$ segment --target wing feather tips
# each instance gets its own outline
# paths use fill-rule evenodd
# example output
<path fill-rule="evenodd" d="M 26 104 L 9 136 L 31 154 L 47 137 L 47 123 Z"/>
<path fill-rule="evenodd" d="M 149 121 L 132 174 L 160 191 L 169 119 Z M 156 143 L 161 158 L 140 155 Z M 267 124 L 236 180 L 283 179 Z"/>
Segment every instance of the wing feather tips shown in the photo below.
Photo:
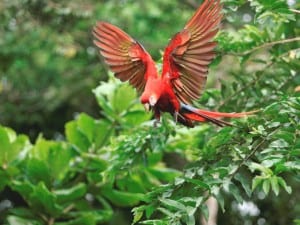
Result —
<path fill-rule="evenodd" d="M 127 34 L 119 28 L 111 24 L 106 22 L 100 21 L 101 22 L 97 22 L 96 26 L 95 26 L 97 31 L 98 30 L 107 34 L 108 36 L 112 36 L 121 40 L 125 40 L 129 42 L 134 42 L 136 41 Z"/>
<path fill-rule="evenodd" d="M 219 0 L 205 0 L 193 16 L 186 24 L 183 30 L 174 36 L 167 47 L 164 56 L 164 63 L 163 74 L 171 74 L 170 78 L 175 92 L 178 98 L 185 103 L 190 103 L 194 100 L 200 97 L 204 89 L 207 80 L 208 66 L 215 56 L 214 48 L 216 47 L 217 43 L 213 40 L 219 30 L 219 26 L 222 16 L 221 9 L 222 11 L 222 5 Z"/>
<path fill-rule="evenodd" d="M 140 95 L 143 90 L 148 76 L 146 73 L 146 68 L 149 63 L 153 63 L 151 57 L 146 51 L 141 44 L 140 44 L 119 28 L 111 24 L 106 22 L 101 21 L 97 22 L 93 29 L 92 33 L 94 37 L 93 41 L 96 47 L 98 47 L 100 53 L 103 57 L 105 62 L 109 67 L 112 72 L 114 72 L 115 77 L 119 79 L 124 82 L 127 81 L 135 88 Z"/>
<path fill-rule="evenodd" d="M 204 11 L 213 3 L 213 0 L 205 0 L 197 11 L 193 16 L 187 23 L 185 27 L 185 29 L 189 27 L 192 27 L 196 20 L 197 20 L 199 16 L 201 16 Z"/>
<path fill-rule="evenodd" d="M 206 24 L 208 23 L 206 22 L 212 21 L 211 18 L 217 17 L 214 19 L 221 19 L 222 15 L 221 13 L 220 13 L 223 6 L 224 5 L 220 3 L 220 0 L 204 0 L 204 1 L 200 7 L 193 16 L 187 23 L 185 26 L 185 29 L 189 29 L 195 27 L 201 28 L 202 26 L 199 26 L 199 22 L 200 24 Z M 203 23 L 204 21 L 207 23 Z"/>

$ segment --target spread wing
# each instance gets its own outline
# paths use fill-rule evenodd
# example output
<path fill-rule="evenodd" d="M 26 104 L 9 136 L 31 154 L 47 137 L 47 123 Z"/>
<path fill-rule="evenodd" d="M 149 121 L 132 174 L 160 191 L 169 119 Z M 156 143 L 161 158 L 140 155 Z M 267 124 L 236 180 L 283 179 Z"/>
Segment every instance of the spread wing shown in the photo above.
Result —
<path fill-rule="evenodd" d="M 152 61 L 151 57 L 141 45 L 127 34 L 123 31 L 117 27 L 111 24 L 104 22 L 98 22 L 93 30 L 93 34 L 95 38 L 94 43 L 100 50 L 101 55 L 103 56 L 105 62 L 114 73 L 116 77 L 123 81 L 129 81 L 130 84 L 137 89 L 138 93 L 141 94 L 144 89 L 147 80 L 146 73 L 146 69 L 148 61 L 151 60 Z"/>
<path fill-rule="evenodd" d="M 186 104 L 191 102 L 191 101 L 199 98 L 205 87 L 207 77 L 208 67 L 215 55 L 213 50 L 217 44 L 213 40 L 218 30 L 222 15 L 221 11 L 222 7 L 219 0 L 205 0 L 191 19 L 187 23 L 182 31 L 176 34 L 171 40 L 165 51 L 163 61 L 163 71 L 162 76 L 166 76 L 170 79 L 173 89 L 179 100 Z"/>

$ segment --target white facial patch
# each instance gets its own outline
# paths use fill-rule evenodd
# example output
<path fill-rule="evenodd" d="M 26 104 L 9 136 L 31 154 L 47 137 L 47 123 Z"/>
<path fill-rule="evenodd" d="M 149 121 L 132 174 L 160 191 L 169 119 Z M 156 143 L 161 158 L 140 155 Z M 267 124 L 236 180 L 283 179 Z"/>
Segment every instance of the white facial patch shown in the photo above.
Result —
<path fill-rule="evenodd" d="M 153 95 L 151 95 L 149 99 L 149 102 L 150 106 L 154 106 L 156 104 L 157 100 L 155 96 Z"/>

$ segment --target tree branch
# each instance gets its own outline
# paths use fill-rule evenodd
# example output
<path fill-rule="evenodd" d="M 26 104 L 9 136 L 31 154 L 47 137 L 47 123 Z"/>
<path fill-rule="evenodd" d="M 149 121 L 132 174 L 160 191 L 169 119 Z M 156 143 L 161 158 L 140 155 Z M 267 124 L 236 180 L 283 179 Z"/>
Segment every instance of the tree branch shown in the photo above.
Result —
<path fill-rule="evenodd" d="M 260 49 L 265 48 L 279 44 L 283 44 L 297 41 L 300 41 L 300 37 L 294 37 L 296 38 L 285 39 L 271 42 L 265 43 L 259 46 L 253 48 L 244 52 L 238 53 L 230 52 L 226 54 L 237 56 L 244 56 L 254 52 Z"/>
<path fill-rule="evenodd" d="M 295 9 L 291 9 L 289 10 L 295 13 L 300 14 L 300 10 Z"/>
<path fill-rule="evenodd" d="M 193 8 L 193 9 L 197 9 L 198 8 L 200 4 L 193 0 L 186 0 L 184 1 L 183 2 L 183 3 Z"/>
<path fill-rule="evenodd" d="M 230 99 L 240 93 L 245 90 L 249 87 L 253 86 L 254 85 L 263 77 L 263 73 L 259 76 L 258 76 L 252 80 L 252 81 L 245 85 L 241 87 L 231 95 L 224 99 L 224 101 L 218 106 L 220 107 L 224 106 Z M 277 57 L 280 58 L 290 54 L 292 51 L 296 51 L 300 50 L 300 48 L 296 48 L 284 53 Z M 261 70 L 259 71 L 264 71 L 268 68 L 272 66 L 275 62 L 276 61 L 271 61 Z"/>

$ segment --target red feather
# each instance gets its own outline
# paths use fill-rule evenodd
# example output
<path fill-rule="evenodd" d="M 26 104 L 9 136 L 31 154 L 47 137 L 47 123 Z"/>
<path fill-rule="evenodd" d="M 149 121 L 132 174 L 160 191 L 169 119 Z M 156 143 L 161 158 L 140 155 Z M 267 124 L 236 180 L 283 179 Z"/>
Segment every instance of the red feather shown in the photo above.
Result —
<path fill-rule="evenodd" d="M 106 22 L 98 22 L 92 31 L 95 38 L 94 43 L 99 49 L 100 54 L 103 56 L 105 62 L 114 73 L 116 77 L 123 81 L 128 81 L 132 86 L 136 88 L 141 97 L 141 103 L 153 110 L 155 117 L 159 120 L 161 112 L 169 112 L 179 122 L 191 128 L 194 121 L 202 122 L 209 121 L 221 126 L 231 124 L 219 119 L 223 117 L 243 117 L 255 112 L 241 113 L 230 113 L 212 112 L 195 108 L 190 105 L 192 101 L 198 99 L 201 95 L 205 87 L 209 65 L 215 56 L 214 49 L 218 43 L 213 40 L 219 29 L 219 25 L 222 17 L 222 5 L 219 0 L 204 0 L 203 4 L 200 6 L 193 16 L 187 23 L 182 31 L 174 35 L 164 52 L 162 76 L 158 76 L 155 64 L 147 51 L 135 40 L 119 28 Z"/>

